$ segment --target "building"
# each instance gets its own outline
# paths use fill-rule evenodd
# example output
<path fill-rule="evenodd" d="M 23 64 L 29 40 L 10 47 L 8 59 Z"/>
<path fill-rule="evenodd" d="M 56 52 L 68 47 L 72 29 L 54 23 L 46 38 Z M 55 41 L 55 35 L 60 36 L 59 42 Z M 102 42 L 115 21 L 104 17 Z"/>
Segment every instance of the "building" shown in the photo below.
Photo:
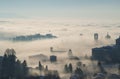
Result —
<path fill-rule="evenodd" d="M 107 32 L 107 35 L 105 37 L 106 39 L 110 39 L 111 37 Z"/>
<path fill-rule="evenodd" d="M 73 50 L 69 49 L 68 54 L 69 57 L 72 57 L 73 56 L 72 51 Z"/>
<path fill-rule="evenodd" d="M 50 52 L 53 53 L 65 53 L 67 51 L 59 49 L 57 50 L 53 50 L 53 47 L 50 47 Z"/>
<path fill-rule="evenodd" d="M 94 40 L 98 40 L 98 33 L 94 33 Z"/>
<path fill-rule="evenodd" d="M 112 46 L 106 46 L 98 48 L 93 48 L 92 51 L 92 59 L 101 61 L 110 62 L 116 63 L 120 63 L 120 36 L 117 40 L 116 38 L 116 44 Z"/>
<path fill-rule="evenodd" d="M 72 51 L 73 50 L 69 49 L 68 54 L 68 58 L 71 60 L 79 60 L 79 57 L 73 55 Z"/>
<path fill-rule="evenodd" d="M 57 60 L 57 56 L 53 55 L 50 56 L 50 61 L 52 62 L 56 62 Z"/>

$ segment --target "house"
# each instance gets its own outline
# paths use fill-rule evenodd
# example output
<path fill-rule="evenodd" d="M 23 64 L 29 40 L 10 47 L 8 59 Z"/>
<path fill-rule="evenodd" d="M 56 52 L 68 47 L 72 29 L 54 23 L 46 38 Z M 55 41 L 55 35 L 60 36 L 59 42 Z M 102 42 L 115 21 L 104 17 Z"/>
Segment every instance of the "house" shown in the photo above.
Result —
<path fill-rule="evenodd" d="M 50 61 L 52 62 L 56 62 L 57 60 L 57 56 L 53 55 L 50 56 Z"/>
<path fill-rule="evenodd" d="M 120 63 L 120 36 L 117 40 L 116 38 L 116 44 L 112 46 L 105 46 L 98 48 L 93 48 L 92 51 L 92 59 L 102 61 L 116 63 Z"/>

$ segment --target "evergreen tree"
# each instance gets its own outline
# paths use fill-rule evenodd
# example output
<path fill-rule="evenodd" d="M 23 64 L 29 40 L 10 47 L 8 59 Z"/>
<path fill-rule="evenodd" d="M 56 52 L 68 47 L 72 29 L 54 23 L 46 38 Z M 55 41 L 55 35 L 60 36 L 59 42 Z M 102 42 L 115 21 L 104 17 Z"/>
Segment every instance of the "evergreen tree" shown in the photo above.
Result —
<path fill-rule="evenodd" d="M 68 72 L 68 68 L 67 64 L 65 64 L 64 69 L 65 72 Z"/>
<path fill-rule="evenodd" d="M 2 62 L 1 71 L 1 76 L 3 77 L 8 76 L 8 71 L 7 73 L 8 67 L 8 63 L 7 65 L 8 61 L 7 58 L 7 54 L 4 54 Z"/>
<path fill-rule="evenodd" d="M 14 52 L 6 51 L 8 52 L 4 54 L 2 62 L 2 67 L 0 68 L 2 68 L 1 72 L 3 79 L 4 77 L 7 78 L 13 78 L 15 75 L 15 68 L 16 58 L 15 54 L 12 53 Z"/>
<path fill-rule="evenodd" d="M 14 54 L 12 54 L 8 56 L 8 65 L 9 66 L 8 69 L 9 67 L 8 72 L 9 73 L 10 77 L 14 77 L 15 75 L 15 69 L 16 57 Z"/>
<path fill-rule="evenodd" d="M 39 62 L 39 68 L 40 72 L 42 69 L 42 65 L 40 61 Z"/>
<path fill-rule="evenodd" d="M 118 72 L 120 76 L 120 63 L 118 66 Z"/>
<path fill-rule="evenodd" d="M 107 73 L 102 65 L 103 64 L 99 61 L 98 60 L 98 65 L 97 63 L 99 70 L 98 72 L 102 73 L 107 74 Z"/>
<path fill-rule="evenodd" d="M 46 64 L 45 70 L 48 71 L 48 66 Z"/>
<path fill-rule="evenodd" d="M 70 62 L 69 67 L 69 72 L 73 73 L 72 72 L 73 70 L 72 65 Z"/>
<path fill-rule="evenodd" d="M 0 73 L 1 71 L 0 75 L 0 79 L 24 79 L 25 76 L 27 76 L 28 70 L 28 69 L 26 61 L 22 61 L 24 62 L 22 64 L 18 59 L 16 62 L 16 57 L 14 49 L 7 49 L 3 57 L 1 65 L 1 68 Z"/>
<path fill-rule="evenodd" d="M 23 69 L 23 75 L 25 78 L 28 74 L 28 69 L 26 60 L 24 60 L 22 64 L 22 69 L 23 67 L 22 71 Z"/>
<path fill-rule="evenodd" d="M 22 79 L 22 72 L 23 74 L 22 69 L 21 63 L 18 59 L 16 62 L 15 69 L 15 75 L 17 79 Z"/>
<path fill-rule="evenodd" d="M 97 65 L 100 66 L 102 65 L 100 61 L 98 61 Z"/>
<path fill-rule="evenodd" d="M 81 68 L 76 67 L 75 74 L 78 74 L 79 76 L 83 76 L 83 72 Z"/>

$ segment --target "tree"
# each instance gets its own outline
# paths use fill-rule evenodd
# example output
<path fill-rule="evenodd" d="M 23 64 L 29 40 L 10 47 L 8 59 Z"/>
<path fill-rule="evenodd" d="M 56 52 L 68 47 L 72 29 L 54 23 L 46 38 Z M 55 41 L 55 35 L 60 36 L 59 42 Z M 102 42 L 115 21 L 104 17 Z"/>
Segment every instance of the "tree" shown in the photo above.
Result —
<path fill-rule="evenodd" d="M 0 79 L 23 79 L 23 77 L 27 76 L 28 71 L 27 62 L 24 60 L 22 64 L 18 59 L 16 62 L 16 57 L 14 49 L 7 49 L 5 52 L 4 56 L 3 57 L 1 65 L 1 68 L 0 73 L 1 71 L 0 75 Z"/>
<path fill-rule="evenodd" d="M 40 72 L 42 69 L 42 65 L 40 61 L 39 62 L 39 68 Z"/>
<path fill-rule="evenodd" d="M 22 75 L 23 71 L 22 73 L 22 68 L 20 60 L 18 60 L 16 61 L 15 70 L 15 75 L 17 79 L 22 79 Z"/>
<path fill-rule="evenodd" d="M 102 65 L 103 64 L 99 61 L 98 60 L 98 65 L 97 63 L 99 70 L 99 72 L 106 74 L 107 74 L 107 73 Z"/>
<path fill-rule="evenodd" d="M 84 74 L 81 68 L 76 67 L 75 74 L 77 74 L 78 75 L 80 79 L 83 79 L 84 78 Z"/>
<path fill-rule="evenodd" d="M 73 70 L 72 65 L 70 62 L 69 67 L 69 72 L 73 73 L 72 72 Z"/>
<path fill-rule="evenodd" d="M 2 64 L 1 68 L 2 68 L 1 72 L 2 78 L 13 78 L 15 75 L 15 68 L 16 58 L 15 53 L 11 50 L 7 50 L 4 55 L 3 57 Z M 12 51 L 12 52 L 11 53 L 11 51 Z"/>
<path fill-rule="evenodd" d="M 118 66 L 118 72 L 120 76 L 120 63 Z"/>
<path fill-rule="evenodd" d="M 9 67 L 8 72 L 10 76 L 10 77 L 14 77 L 15 75 L 15 70 L 16 58 L 15 54 L 12 53 L 12 54 L 8 56 L 8 65 L 9 66 L 8 69 Z"/>
<path fill-rule="evenodd" d="M 98 61 L 97 65 L 100 66 L 102 65 L 100 61 Z"/>
<path fill-rule="evenodd" d="M 46 64 L 45 70 L 48 71 L 48 66 Z"/>
<path fill-rule="evenodd" d="M 1 77 L 9 76 L 8 75 L 8 71 L 7 73 L 8 68 L 7 65 L 8 61 L 7 58 L 7 54 L 4 54 L 1 66 Z"/>
<path fill-rule="evenodd" d="M 68 68 L 67 64 L 65 64 L 64 69 L 65 72 L 68 72 Z"/>
<path fill-rule="evenodd" d="M 25 78 L 28 74 L 28 69 L 26 60 L 24 60 L 22 64 L 22 71 L 23 69 L 22 73 L 23 71 L 23 75 Z"/>

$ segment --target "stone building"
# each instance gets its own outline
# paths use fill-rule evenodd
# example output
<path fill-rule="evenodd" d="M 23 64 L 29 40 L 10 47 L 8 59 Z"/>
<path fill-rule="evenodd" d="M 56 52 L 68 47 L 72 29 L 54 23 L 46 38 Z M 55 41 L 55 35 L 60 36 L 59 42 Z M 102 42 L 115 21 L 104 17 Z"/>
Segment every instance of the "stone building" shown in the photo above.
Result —
<path fill-rule="evenodd" d="M 100 61 L 111 62 L 116 63 L 120 63 L 120 36 L 117 40 L 116 38 L 116 44 L 112 46 L 105 46 L 98 48 L 93 48 L 92 51 L 92 59 L 99 60 Z"/>

